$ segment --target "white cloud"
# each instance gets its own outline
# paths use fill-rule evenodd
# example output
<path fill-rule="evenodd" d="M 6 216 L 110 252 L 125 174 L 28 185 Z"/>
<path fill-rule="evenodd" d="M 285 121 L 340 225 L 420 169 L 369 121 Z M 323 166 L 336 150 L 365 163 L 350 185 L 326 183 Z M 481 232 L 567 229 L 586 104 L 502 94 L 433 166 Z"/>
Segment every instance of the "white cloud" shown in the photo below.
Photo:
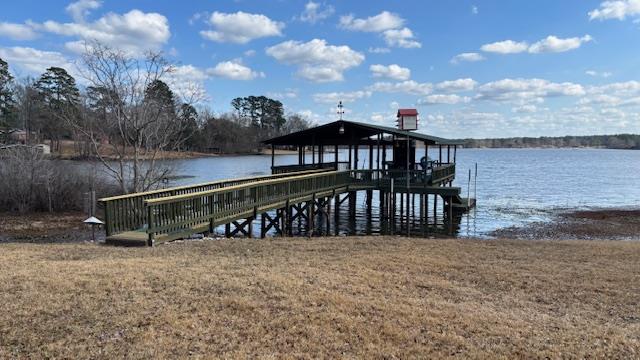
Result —
<path fill-rule="evenodd" d="M 215 67 L 207 69 L 207 73 L 212 76 L 225 78 L 233 80 L 252 80 L 259 77 L 265 77 L 265 74 L 261 72 L 257 72 L 246 66 L 237 61 L 225 61 L 217 64 Z"/>
<path fill-rule="evenodd" d="M 274 21 L 262 14 L 252 14 L 239 11 L 235 13 L 225 13 L 215 12 L 210 16 L 209 23 L 214 29 L 200 32 L 201 36 L 207 39 L 218 42 L 229 42 L 243 44 L 255 39 L 274 36 L 282 36 L 282 30 L 285 26 L 285 23 Z"/>
<path fill-rule="evenodd" d="M 181 65 L 173 68 L 172 71 L 167 74 L 165 79 L 172 91 L 184 101 L 190 103 L 194 101 L 200 101 L 206 99 L 206 91 L 204 85 L 204 83 L 209 77 L 206 72 L 192 65 Z"/>
<path fill-rule="evenodd" d="M 267 96 L 271 98 L 283 100 L 284 99 L 294 99 L 298 97 L 298 90 L 296 89 L 286 89 L 282 92 L 269 92 L 268 91 Z"/>
<path fill-rule="evenodd" d="M 322 5 L 313 1 L 309 1 L 305 6 L 305 9 L 299 17 L 299 21 L 307 22 L 313 24 L 317 22 L 325 19 L 331 16 L 335 11 L 334 7 L 330 5 Z"/>
<path fill-rule="evenodd" d="M 416 40 L 414 35 L 410 28 L 404 27 L 405 20 L 398 15 L 387 11 L 384 11 L 377 15 L 363 19 L 356 18 L 352 15 L 347 15 L 340 18 L 339 27 L 353 31 L 370 32 L 380 33 L 384 40 L 387 46 L 405 48 L 420 48 L 422 44 Z"/>
<path fill-rule="evenodd" d="M 0 22 L 0 37 L 6 37 L 15 40 L 31 40 L 35 39 L 38 35 L 30 26 L 24 24 L 20 24 L 4 22 Z"/>
<path fill-rule="evenodd" d="M 93 10 L 100 8 L 102 6 L 102 2 L 98 0 L 79 0 L 68 5 L 65 10 L 70 14 L 74 21 L 81 23 L 85 22 L 85 17 Z"/>
<path fill-rule="evenodd" d="M 579 48 L 582 44 L 593 40 L 589 34 L 582 37 L 575 37 L 563 39 L 553 35 L 551 35 L 543 39 L 538 41 L 531 45 L 524 41 L 518 42 L 511 40 L 506 40 L 483 45 L 481 46 L 481 50 L 485 52 L 504 54 L 513 54 L 526 52 L 533 53 L 540 53 L 565 52 Z"/>
<path fill-rule="evenodd" d="M 609 77 L 613 74 L 610 72 L 605 72 L 607 71 L 600 72 L 593 70 L 588 70 L 584 72 L 586 73 L 584 74 L 590 75 L 588 76 L 607 78 Z"/>
<path fill-rule="evenodd" d="M 392 64 L 387 66 L 379 64 L 375 64 L 370 66 L 370 70 L 374 78 L 387 78 L 397 80 L 409 80 L 411 73 L 410 69 L 402 67 L 396 64 Z"/>
<path fill-rule="evenodd" d="M 38 75 L 43 72 L 48 68 L 53 66 L 64 68 L 71 73 L 75 68 L 73 65 L 65 56 L 58 52 L 44 51 L 28 47 L 17 47 L 1 48 L 0 46 L 0 57 L 9 63 L 10 66 L 23 70 L 31 74 Z"/>
<path fill-rule="evenodd" d="M 477 15 L 479 12 L 478 7 L 474 5 L 471 8 L 471 13 L 475 15 Z"/>
<path fill-rule="evenodd" d="M 436 89 L 449 92 L 471 91 L 476 87 L 477 83 L 476 81 L 470 78 L 461 78 L 461 79 L 445 81 L 441 82 L 436 85 Z"/>
<path fill-rule="evenodd" d="M 256 52 L 255 50 L 251 49 L 246 51 L 245 50 L 244 55 L 247 57 L 251 57 L 255 56 Z"/>
<path fill-rule="evenodd" d="M 481 46 L 481 50 L 485 52 L 497 53 L 502 54 L 510 54 L 519 53 L 527 51 L 528 47 L 528 43 L 524 42 L 516 42 L 512 40 L 504 40 L 506 41 L 501 41 L 483 45 Z"/>
<path fill-rule="evenodd" d="M 640 96 L 640 81 L 628 81 L 626 82 L 611 83 L 605 85 L 588 87 L 587 92 L 590 94 L 606 94 L 621 97 L 625 97 Z"/>
<path fill-rule="evenodd" d="M 581 85 L 567 82 L 563 83 L 556 83 L 541 79 L 507 79 L 491 82 L 481 85 L 478 89 L 478 93 L 477 98 L 482 100 L 505 101 L 540 102 L 546 97 L 565 96 L 581 96 L 586 93 L 584 89 Z"/>
<path fill-rule="evenodd" d="M 592 104 L 603 105 L 613 106 L 621 104 L 622 100 L 618 97 L 605 94 L 601 94 L 599 95 L 595 95 L 590 97 L 586 97 L 581 99 L 576 103 L 579 105 L 588 105 Z"/>
<path fill-rule="evenodd" d="M 590 20 L 601 20 L 614 19 L 623 20 L 628 17 L 639 16 L 640 14 L 640 0 L 617 0 L 613 1 L 605 1 L 601 3 L 599 8 L 593 10 L 588 13 Z"/>
<path fill-rule="evenodd" d="M 472 100 L 468 97 L 464 97 L 454 94 L 434 94 L 424 97 L 426 98 L 418 100 L 418 104 L 423 105 L 448 104 L 450 105 L 462 103 L 467 103 Z"/>
<path fill-rule="evenodd" d="M 377 47 L 370 47 L 368 50 L 369 53 L 381 54 L 390 52 L 390 50 L 389 48 Z"/>
<path fill-rule="evenodd" d="M 450 61 L 452 64 L 457 64 L 461 62 L 476 62 L 485 60 L 485 59 L 481 54 L 473 52 L 469 53 L 462 53 L 457 55 L 453 57 Z"/>
<path fill-rule="evenodd" d="M 167 18 L 157 13 L 145 13 L 139 10 L 132 10 L 122 15 L 110 13 L 91 23 L 60 23 L 53 21 L 47 21 L 42 24 L 33 24 L 39 29 L 64 36 L 77 37 L 82 40 L 69 42 L 64 45 L 71 51 L 84 51 L 84 41 L 97 41 L 106 45 L 126 51 L 133 54 L 141 54 L 147 50 L 159 50 L 168 40 L 171 35 Z"/>
<path fill-rule="evenodd" d="M 385 114 L 381 113 L 373 113 L 370 118 L 370 120 L 374 122 L 381 123 L 385 122 L 385 119 L 387 119 L 387 117 Z"/>
<path fill-rule="evenodd" d="M 379 14 L 365 19 L 354 18 L 354 15 L 347 15 L 340 18 L 339 26 L 346 29 L 354 31 L 371 32 L 382 32 L 388 30 L 400 28 L 404 25 L 405 20 L 398 15 L 387 11 L 384 11 Z"/>
<path fill-rule="evenodd" d="M 367 98 L 371 96 L 371 91 L 355 91 L 351 92 L 340 92 L 322 93 L 318 93 L 313 95 L 313 100 L 318 103 L 337 104 L 340 100 L 344 103 L 354 102 L 355 101 L 363 98 Z"/>
<path fill-rule="evenodd" d="M 512 108 L 511 111 L 514 113 L 534 113 L 537 111 L 537 107 L 535 105 L 531 104 L 527 104 L 521 106 Z"/>
<path fill-rule="evenodd" d="M 377 82 L 367 88 L 367 90 L 371 91 L 391 93 L 402 93 L 414 95 L 427 95 L 431 93 L 433 88 L 433 85 L 429 83 L 419 83 L 413 80 L 406 80 L 408 81 L 396 82 L 395 83 L 389 82 Z"/>
<path fill-rule="evenodd" d="M 349 47 L 345 45 L 341 46 L 327 45 L 326 41 L 322 39 L 314 39 L 306 43 L 290 40 L 265 49 L 267 54 L 282 63 L 299 66 L 297 74 L 301 77 L 316 82 L 321 82 L 340 81 L 344 79 L 343 72 L 359 65 L 364 61 L 365 57 L 362 53 L 353 50 Z"/>
<path fill-rule="evenodd" d="M 592 41 L 592 37 L 590 35 L 586 35 L 582 37 L 577 37 L 562 39 L 555 36 L 550 36 L 531 45 L 528 51 L 531 53 L 565 52 L 579 48 L 582 44 L 588 42 Z"/>
<path fill-rule="evenodd" d="M 384 31 L 382 35 L 385 41 L 388 46 L 406 48 L 421 48 L 422 44 L 415 40 L 413 33 L 409 28 L 406 27 L 401 29 L 393 29 Z"/>

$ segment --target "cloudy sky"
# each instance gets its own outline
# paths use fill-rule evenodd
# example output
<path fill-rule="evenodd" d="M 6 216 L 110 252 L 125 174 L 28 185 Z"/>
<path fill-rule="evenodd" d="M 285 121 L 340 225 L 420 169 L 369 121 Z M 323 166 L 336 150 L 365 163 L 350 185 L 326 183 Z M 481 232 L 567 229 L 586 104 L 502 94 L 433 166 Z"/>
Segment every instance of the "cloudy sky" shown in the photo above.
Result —
<path fill-rule="evenodd" d="M 336 119 L 335 104 L 341 99 L 346 105 L 346 119 L 392 125 L 397 107 L 417 107 L 421 117 L 420 131 L 447 137 L 484 137 L 640 133 L 640 0 L 434 1 L 223 1 L 81 0 L 76 2 L 25 0 L 6 3 L 0 15 L 0 57 L 10 63 L 11 70 L 17 77 L 36 76 L 49 66 L 63 66 L 72 71 L 86 40 L 96 40 L 138 56 L 149 49 L 161 51 L 178 66 L 173 81 L 201 85 L 208 94 L 207 105 L 217 112 L 227 112 L 232 97 L 263 94 L 281 100 L 289 112 L 300 112 L 318 124 Z"/>

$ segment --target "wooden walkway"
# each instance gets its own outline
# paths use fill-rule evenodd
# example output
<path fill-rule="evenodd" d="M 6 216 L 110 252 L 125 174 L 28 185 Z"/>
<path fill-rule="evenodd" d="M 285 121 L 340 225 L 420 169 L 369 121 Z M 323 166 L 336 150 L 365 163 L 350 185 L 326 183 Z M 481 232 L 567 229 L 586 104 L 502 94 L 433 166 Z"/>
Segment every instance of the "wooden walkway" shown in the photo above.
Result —
<path fill-rule="evenodd" d="M 304 203 L 308 212 L 305 218 L 312 223 L 314 211 L 325 211 L 324 207 L 331 203 L 326 200 L 348 193 L 355 198 L 355 192 L 363 190 L 369 191 L 376 190 L 387 193 L 431 194 L 441 196 L 450 207 L 465 210 L 466 200 L 459 198 L 460 188 L 443 186 L 455 177 L 455 165 L 449 164 L 433 170 L 428 176 L 421 171 L 356 170 L 338 171 L 317 170 L 229 180 L 163 190 L 102 199 L 106 213 L 107 242 L 154 245 L 152 244 L 186 237 L 194 233 L 213 232 L 217 226 L 226 225 L 228 235 L 241 232 L 251 237 L 253 220 L 262 215 L 262 236 L 271 227 L 284 234 L 295 216 L 291 209 L 301 209 Z M 266 212 L 277 210 L 275 218 L 270 217 Z M 236 228 L 233 233 L 229 230 L 232 223 Z"/>

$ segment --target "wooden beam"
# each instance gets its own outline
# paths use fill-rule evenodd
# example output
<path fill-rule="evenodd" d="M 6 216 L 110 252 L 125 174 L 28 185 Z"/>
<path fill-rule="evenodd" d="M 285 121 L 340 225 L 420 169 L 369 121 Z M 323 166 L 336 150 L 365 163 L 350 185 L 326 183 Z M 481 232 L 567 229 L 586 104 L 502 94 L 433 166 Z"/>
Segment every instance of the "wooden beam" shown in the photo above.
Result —
<path fill-rule="evenodd" d="M 275 165 L 275 149 L 274 145 L 271 145 L 271 168 L 273 169 Z"/>

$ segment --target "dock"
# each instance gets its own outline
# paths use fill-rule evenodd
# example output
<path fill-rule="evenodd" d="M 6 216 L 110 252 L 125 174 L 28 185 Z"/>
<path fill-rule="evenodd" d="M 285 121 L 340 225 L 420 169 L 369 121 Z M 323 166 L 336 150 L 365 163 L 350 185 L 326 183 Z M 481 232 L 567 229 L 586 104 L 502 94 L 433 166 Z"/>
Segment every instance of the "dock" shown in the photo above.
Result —
<path fill-rule="evenodd" d="M 326 223 L 340 221 L 340 206 L 348 206 L 349 218 L 355 217 L 356 197 L 357 192 L 365 192 L 367 212 L 371 212 L 374 190 L 378 195 L 380 217 L 393 221 L 397 214 L 416 214 L 414 204 L 419 204 L 418 216 L 423 217 L 441 211 L 449 229 L 453 233 L 455 215 L 467 211 L 475 206 L 475 199 L 461 198 L 461 188 L 452 186 L 456 171 L 455 164 L 456 142 L 408 131 L 341 120 L 329 124 L 265 141 L 272 149 L 272 175 L 225 180 L 100 199 L 105 211 L 105 224 L 107 243 L 150 246 L 200 233 L 212 233 L 220 226 L 224 226 L 226 236 L 254 236 L 254 221 L 260 219 L 260 237 L 265 237 L 269 231 L 281 236 L 292 236 L 294 221 L 303 221 L 308 235 L 313 235 L 318 215 L 322 215 Z M 296 146 L 298 150 L 298 164 L 276 166 L 273 159 L 275 146 Z M 368 168 L 359 168 L 358 148 L 368 147 Z M 424 142 L 425 155 L 418 161 L 415 154 L 417 141 Z M 437 147 L 438 160 L 431 160 L 428 156 L 429 147 Z M 339 150 L 348 151 L 348 161 L 338 161 Z M 333 147 L 333 161 L 328 161 L 325 150 L 329 146 Z M 309 164 L 305 151 L 312 151 L 312 158 Z M 388 160 L 387 151 L 391 152 L 393 160 Z"/>

